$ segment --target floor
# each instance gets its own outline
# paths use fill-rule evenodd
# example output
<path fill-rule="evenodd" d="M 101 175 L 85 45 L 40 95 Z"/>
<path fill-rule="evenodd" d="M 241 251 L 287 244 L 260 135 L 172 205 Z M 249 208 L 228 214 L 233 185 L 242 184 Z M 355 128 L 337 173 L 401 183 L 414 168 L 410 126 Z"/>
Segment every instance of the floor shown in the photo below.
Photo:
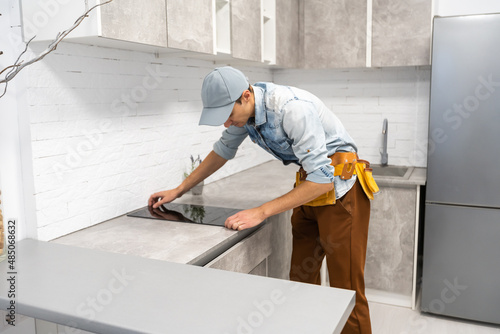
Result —
<path fill-rule="evenodd" d="M 369 302 L 372 322 L 372 330 L 373 334 L 500 334 L 500 325 L 495 326 L 481 323 L 477 323 L 442 317 L 439 317 L 426 314 L 421 314 L 417 311 L 413 311 L 409 308 L 400 307 L 377 303 Z M 3 327 L 0 320 L 0 334 L 23 334 L 35 332 L 33 319 L 25 318 L 15 327 L 7 326 Z M 74 333 L 74 331 L 63 331 L 61 326 L 58 333 Z M 90 332 L 78 331 L 81 334 Z M 55 334 L 55 332 L 48 332 L 44 331 L 44 333 L 51 333 Z M 1 316 L 3 311 L 0 311 Z"/>
<path fill-rule="evenodd" d="M 377 303 L 369 302 L 370 308 L 373 334 L 500 334 L 500 325 L 494 325 L 467 321 L 445 317 L 440 317 L 424 313 L 417 311 L 413 311 L 409 308 L 400 307 Z"/>

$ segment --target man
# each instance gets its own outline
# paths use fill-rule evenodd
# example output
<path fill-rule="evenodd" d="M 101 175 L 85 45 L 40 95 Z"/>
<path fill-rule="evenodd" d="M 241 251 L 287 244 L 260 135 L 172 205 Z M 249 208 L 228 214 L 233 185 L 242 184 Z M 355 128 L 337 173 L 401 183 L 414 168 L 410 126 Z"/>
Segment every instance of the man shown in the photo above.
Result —
<path fill-rule="evenodd" d="M 203 110 L 199 124 L 217 126 L 224 124 L 226 128 L 213 150 L 194 172 L 176 188 L 151 195 L 149 205 L 155 208 L 179 197 L 217 170 L 234 157 L 241 142 L 248 136 L 256 143 L 285 164 L 294 163 L 301 166 L 294 189 L 282 196 L 255 208 L 239 212 L 226 220 L 225 225 L 229 229 L 242 230 L 256 226 L 268 217 L 294 208 L 292 220 L 293 248 L 290 275 L 291 280 L 316 284 L 320 284 L 320 269 L 322 261 L 326 255 L 331 286 L 356 291 L 356 305 L 342 333 L 371 333 L 369 310 L 364 291 L 364 272 L 370 207 L 369 196 L 378 189 L 365 170 L 369 163 L 357 159 L 355 144 L 339 120 L 316 96 L 297 88 L 266 83 L 257 83 L 251 86 L 240 71 L 231 67 L 222 67 L 216 69 L 205 77 L 202 88 Z"/>

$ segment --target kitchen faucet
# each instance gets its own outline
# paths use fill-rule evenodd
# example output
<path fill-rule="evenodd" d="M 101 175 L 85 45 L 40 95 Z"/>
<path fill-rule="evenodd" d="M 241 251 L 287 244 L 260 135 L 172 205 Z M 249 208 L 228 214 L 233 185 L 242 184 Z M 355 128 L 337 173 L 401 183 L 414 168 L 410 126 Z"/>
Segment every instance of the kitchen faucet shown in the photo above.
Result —
<path fill-rule="evenodd" d="M 388 162 L 387 143 L 388 122 L 387 120 L 388 119 L 384 119 L 383 124 L 382 135 L 383 133 L 383 147 L 381 151 L 380 150 L 381 157 L 382 155 L 381 164 L 383 166 L 387 166 Z"/>

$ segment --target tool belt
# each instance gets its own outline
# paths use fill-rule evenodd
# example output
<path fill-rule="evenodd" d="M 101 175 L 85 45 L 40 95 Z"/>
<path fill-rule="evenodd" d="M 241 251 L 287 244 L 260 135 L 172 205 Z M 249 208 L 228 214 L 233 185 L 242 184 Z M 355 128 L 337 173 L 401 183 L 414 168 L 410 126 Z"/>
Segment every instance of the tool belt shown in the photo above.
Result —
<path fill-rule="evenodd" d="M 370 164 L 368 161 L 359 159 L 356 153 L 352 152 L 338 152 L 330 157 L 332 161 L 331 165 L 335 167 L 334 176 L 338 176 L 343 180 L 348 180 L 354 175 L 356 175 L 366 195 L 370 199 L 374 199 L 373 194 L 378 192 L 379 189 L 373 177 L 371 168 L 369 168 Z M 321 206 L 335 204 L 336 200 L 335 189 L 332 190 L 303 205 L 308 206 Z M 302 183 L 306 180 L 307 174 L 302 166 L 296 175 L 296 186 Z"/>

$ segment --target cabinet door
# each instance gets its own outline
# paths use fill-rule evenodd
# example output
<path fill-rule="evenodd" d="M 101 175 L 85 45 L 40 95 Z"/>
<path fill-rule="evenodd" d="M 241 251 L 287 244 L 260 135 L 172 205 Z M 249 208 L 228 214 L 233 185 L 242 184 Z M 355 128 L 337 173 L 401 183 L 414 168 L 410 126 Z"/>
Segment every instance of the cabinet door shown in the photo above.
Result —
<path fill-rule="evenodd" d="M 300 53 L 299 32 L 299 0 L 276 0 L 276 65 L 286 67 L 290 67 L 295 68 L 299 66 Z"/>
<path fill-rule="evenodd" d="M 165 0 L 150 0 L 142 2 L 138 5 L 137 1 L 129 0 L 118 0 L 101 7 L 101 21 L 102 37 L 110 38 L 118 40 L 128 41 L 157 46 L 167 47 L 166 15 Z"/>
<path fill-rule="evenodd" d="M 430 65 L 431 16 L 432 0 L 410 0 L 406 1 L 394 0 L 373 0 L 372 43 L 372 66 L 376 67 L 389 66 L 405 66 Z"/>
<path fill-rule="evenodd" d="M 327 68 L 364 67 L 366 64 L 366 38 L 367 16 L 367 4 L 366 0 L 309 0 L 304 2 L 304 59 L 306 68 Z"/>
<path fill-rule="evenodd" d="M 232 56 L 235 58 L 260 62 L 262 61 L 262 25 L 261 0 L 231 0 L 231 26 L 232 38 L 231 42 L 232 46 Z"/>
<path fill-rule="evenodd" d="M 365 270 L 365 284 L 367 288 L 391 293 L 406 297 L 400 301 L 406 300 L 410 307 L 413 284 L 413 276 L 415 241 L 415 225 L 417 193 L 417 188 L 381 186 L 380 192 L 372 202 L 371 209 Z"/>
<path fill-rule="evenodd" d="M 168 47 L 198 52 L 214 54 L 215 50 L 214 21 L 214 11 L 213 0 L 162 0 L 167 2 L 167 23 Z"/>

